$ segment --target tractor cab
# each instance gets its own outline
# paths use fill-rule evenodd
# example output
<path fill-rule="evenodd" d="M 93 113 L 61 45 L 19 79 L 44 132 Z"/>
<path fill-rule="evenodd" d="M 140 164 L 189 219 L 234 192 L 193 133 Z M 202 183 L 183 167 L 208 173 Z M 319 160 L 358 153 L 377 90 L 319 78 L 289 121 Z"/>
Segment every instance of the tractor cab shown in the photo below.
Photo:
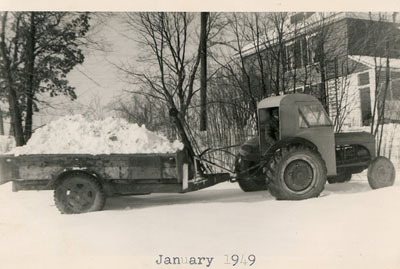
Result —
<path fill-rule="evenodd" d="M 319 152 L 326 163 L 328 175 L 336 175 L 335 142 L 333 126 L 327 114 L 321 104 L 315 97 L 305 94 L 290 94 L 288 95 L 276 96 L 267 98 L 260 101 L 258 105 L 259 127 L 259 145 L 261 155 L 265 155 L 271 147 L 273 141 L 270 137 L 275 138 L 275 142 L 282 145 L 292 143 L 298 143 L 313 147 Z"/>

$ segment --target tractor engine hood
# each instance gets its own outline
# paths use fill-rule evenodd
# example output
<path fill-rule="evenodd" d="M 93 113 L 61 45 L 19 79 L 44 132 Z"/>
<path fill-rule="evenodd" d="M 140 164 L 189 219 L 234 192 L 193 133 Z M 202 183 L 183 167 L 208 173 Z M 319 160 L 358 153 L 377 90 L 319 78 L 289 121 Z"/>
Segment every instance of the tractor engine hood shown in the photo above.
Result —
<path fill-rule="evenodd" d="M 375 137 L 371 134 L 367 132 L 347 132 L 345 133 L 335 133 L 335 144 L 336 146 L 357 145 L 361 145 L 365 147 L 370 151 L 371 157 L 375 157 Z"/>

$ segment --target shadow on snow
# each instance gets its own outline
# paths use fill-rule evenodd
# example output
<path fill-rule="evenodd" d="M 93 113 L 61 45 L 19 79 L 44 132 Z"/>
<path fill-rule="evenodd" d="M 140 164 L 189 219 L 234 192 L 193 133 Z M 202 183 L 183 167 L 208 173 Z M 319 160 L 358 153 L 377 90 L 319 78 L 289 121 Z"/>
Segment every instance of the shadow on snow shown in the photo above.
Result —
<path fill-rule="evenodd" d="M 108 198 L 106 205 L 105 210 L 114 210 L 129 209 L 148 208 L 160 206 L 194 204 L 217 203 L 252 203 L 266 201 L 275 201 L 274 197 L 267 191 L 248 192 L 244 192 L 236 185 L 231 185 L 233 187 L 216 189 L 205 189 L 193 192 L 181 194 L 160 194 L 142 195 L 124 196 Z M 335 194 L 350 194 L 364 192 L 371 190 L 366 180 L 361 180 L 357 179 L 346 183 L 326 184 L 324 192 L 321 194 L 321 198 Z"/>

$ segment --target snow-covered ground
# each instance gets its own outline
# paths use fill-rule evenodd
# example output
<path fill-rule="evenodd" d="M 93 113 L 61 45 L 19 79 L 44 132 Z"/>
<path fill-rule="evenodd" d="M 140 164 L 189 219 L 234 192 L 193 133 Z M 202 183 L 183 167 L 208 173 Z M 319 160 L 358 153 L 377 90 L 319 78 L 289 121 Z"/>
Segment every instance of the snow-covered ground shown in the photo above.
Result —
<path fill-rule="evenodd" d="M 186 257 L 196 256 L 214 257 L 211 268 L 400 268 L 400 176 L 393 187 L 376 190 L 370 190 L 364 174 L 355 175 L 349 183 L 327 185 L 321 197 L 302 201 L 277 201 L 267 192 L 243 193 L 236 184 L 224 183 L 196 192 L 184 194 L 155 194 L 143 196 L 129 196 L 109 199 L 103 211 L 77 215 L 61 215 L 54 205 L 51 191 L 30 191 L 12 192 L 10 183 L 0 186 L 0 268 L 130 268 L 207 268 L 206 265 L 156 265 L 159 255 Z M 227 255 L 246 255 L 255 254 L 256 262 L 251 267 L 240 263 L 234 267 L 225 263 Z"/>

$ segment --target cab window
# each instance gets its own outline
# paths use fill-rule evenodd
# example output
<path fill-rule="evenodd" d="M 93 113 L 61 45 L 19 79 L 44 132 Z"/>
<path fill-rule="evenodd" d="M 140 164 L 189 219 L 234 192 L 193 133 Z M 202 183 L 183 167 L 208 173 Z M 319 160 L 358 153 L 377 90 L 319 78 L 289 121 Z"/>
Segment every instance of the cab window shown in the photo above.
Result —
<path fill-rule="evenodd" d="M 299 127 L 302 128 L 306 128 L 320 126 L 331 126 L 332 124 L 327 115 L 321 104 L 309 104 L 307 105 L 303 105 L 299 106 Z"/>

